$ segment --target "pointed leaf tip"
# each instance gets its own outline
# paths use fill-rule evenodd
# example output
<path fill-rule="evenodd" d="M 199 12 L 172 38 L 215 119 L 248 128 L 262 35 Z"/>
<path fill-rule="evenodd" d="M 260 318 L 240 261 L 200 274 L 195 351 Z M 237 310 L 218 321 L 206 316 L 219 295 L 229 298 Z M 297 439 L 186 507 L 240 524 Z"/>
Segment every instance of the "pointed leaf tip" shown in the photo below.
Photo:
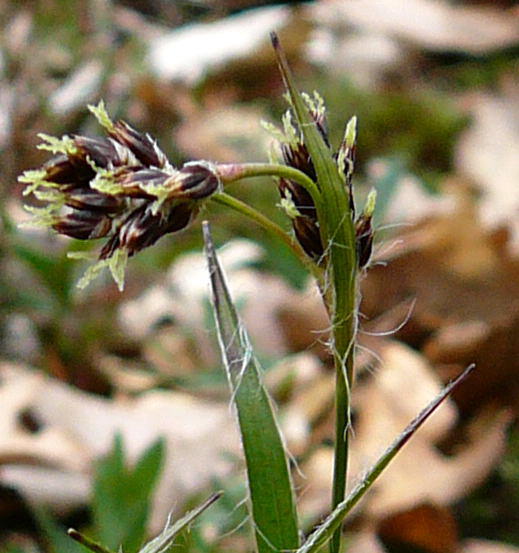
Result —
<path fill-rule="evenodd" d="M 169 518 L 162 532 L 156 537 L 147 543 L 140 549 L 138 553 L 166 553 L 170 548 L 175 538 L 183 529 L 188 527 L 196 518 L 224 494 L 220 491 L 213 494 L 201 504 L 189 512 L 176 522 L 172 522 Z"/>
<path fill-rule="evenodd" d="M 110 549 L 93 540 L 82 534 L 73 528 L 69 528 L 67 531 L 67 535 L 75 541 L 79 543 L 94 553 L 114 553 Z"/>
<path fill-rule="evenodd" d="M 232 393 L 232 399 L 236 407 L 244 455 L 246 461 L 251 513 L 256 531 L 256 552 L 261 553 L 272 553 L 276 551 L 295 551 L 299 545 L 297 515 L 288 459 L 269 395 L 262 381 L 262 377 L 246 332 L 240 322 L 215 251 L 208 222 L 203 222 L 203 234 L 210 275 L 214 316 L 224 365 Z M 269 463 L 264 462 L 268 457 Z"/>

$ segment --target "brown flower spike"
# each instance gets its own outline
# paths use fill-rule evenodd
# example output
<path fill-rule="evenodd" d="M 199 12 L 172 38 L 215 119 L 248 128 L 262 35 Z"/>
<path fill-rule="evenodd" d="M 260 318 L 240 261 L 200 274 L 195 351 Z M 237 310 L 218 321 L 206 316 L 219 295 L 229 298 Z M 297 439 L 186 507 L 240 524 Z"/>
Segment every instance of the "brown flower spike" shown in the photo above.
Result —
<path fill-rule="evenodd" d="M 36 217 L 36 222 L 51 227 L 61 234 L 81 240 L 107 238 L 98 256 L 98 263 L 89 269 L 78 285 L 82 288 L 107 265 L 121 290 L 124 283 L 124 269 L 128 257 L 153 244 L 164 235 L 184 229 L 197 215 L 201 202 L 221 188 L 220 180 L 210 164 L 202 161 L 186 163 L 181 169 L 174 168 L 149 134 L 142 134 L 123 121 L 111 122 L 103 103 L 97 106 L 88 106 L 107 133 L 106 137 L 65 136 L 60 139 L 41 134 L 44 141 L 39 147 L 55 154 L 41 169 L 27 171 L 18 179 L 28 185 L 23 194 L 32 194 L 47 205 L 43 208 L 27 207 Z"/>
<path fill-rule="evenodd" d="M 322 264 L 325 259 L 325 251 L 322 244 L 316 207 L 309 192 L 300 184 L 285 178 L 280 178 L 278 187 L 281 197 L 281 206 L 291 219 L 295 235 L 306 254 L 318 264 Z M 283 115 L 283 132 L 268 124 L 264 125 L 277 139 L 280 149 L 274 156 L 285 165 L 298 169 L 315 182 L 316 172 L 301 131 L 293 122 L 290 110 Z M 354 116 L 347 125 L 344 138 L 335 157 L 339 170 L 349 194 L 351 213 L 355 215 L 352 181 L 356 144 L 356 119 Z M 356 221 L 357 256 L 359 268 L 367 266 L 372 252 L 373 234 L 371 223 L 375 200 L 374 192 L 363 211 Z M 313 98 L 303 93 L 303 98 L 306 103 L 311 116 L 326 145 L 330 147 L 328 135 L 324 102 L 315 92 Z"/>

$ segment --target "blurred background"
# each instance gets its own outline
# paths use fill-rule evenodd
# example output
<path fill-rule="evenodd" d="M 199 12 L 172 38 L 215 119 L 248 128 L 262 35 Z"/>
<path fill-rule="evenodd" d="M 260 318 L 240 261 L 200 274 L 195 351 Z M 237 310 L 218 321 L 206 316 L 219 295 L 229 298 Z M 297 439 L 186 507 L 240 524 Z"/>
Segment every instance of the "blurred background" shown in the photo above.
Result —
<path fill-rule="evenodd" d="M 229 397 L 214 335 L 199 224 L 162 240 L 130 261 L 124 293 L 106 276 L 82 291 L 74 287 L 87 265 L 67 259 L 68 252 L 86 249 L 84 244 L 19 224 L 28 218 L 17 176 L 47 160 L 37 133 L 98 135 L 99 129 L 85 106 L 104 99 L 111 114 L 154 136 L 174 164 L 196 159 L 219 161 L 266 161 L 272 141 L 259 121 L 278 122 L 287 105 L 268 36 L 274 29 L 279 35 L 301 89 L 320 92 L 326 101 L 331 140 L 338 145 L 348 119 L 356 114 L 359 120 L 355 185 L 359 203 L 372 186 L 378 190 L 376 245 L 372 265 L 362 283 L 361 330 L 354 408 L 352 482 L 442 386 L 469 363 L 476 362 L 477 371 L 404 450 L 345 526 L 350 552 L 502 553 L 519 551 L 519 432 L 515 423 L 519 402 L 519 8 L 514 1 L 336 0 L 282 3 L 246 0 L 2 0 L 0 6 L 0 548 L 4 553 L 80 551 L 64 532 L 70 524 L 112 547 L 131 553 L 162 528 L 169 511 L 178 516 L 216 488 L 226 494 L 178 543 L 189 552 L 249 551 L 250 534 L 243 505 L 246 493 Z M 295 463 L 301 515 L 309 530 L 328 510 L 333 437 L 333 374 L 325 345 L 328 322 L 306 270 L 284 245 L 248 221 L 216 205 L 207 205 L 201 217 L 210 219 L 233 292 L 264 368 Z M 273 181 L 257 178 L 227 189 L 288 229 Z"/>

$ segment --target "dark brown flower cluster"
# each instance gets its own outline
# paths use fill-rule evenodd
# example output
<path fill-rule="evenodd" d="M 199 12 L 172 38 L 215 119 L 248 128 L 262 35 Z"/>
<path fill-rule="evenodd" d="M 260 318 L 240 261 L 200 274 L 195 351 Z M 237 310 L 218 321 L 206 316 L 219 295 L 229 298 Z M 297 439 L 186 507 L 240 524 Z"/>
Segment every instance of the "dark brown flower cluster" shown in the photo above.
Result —
<path fill-rule="evenodd" d="M 291 180 L 284 178 L 279 178 L 279 191 L 282 198 L 285 202 L 293 202 L 297 212 L 292 219 L 292 225 L 297 239 L 307 254 L 316 261 L 321 260 L 323 253 L 323 248 L 318 225 L 317 211 L 310 193 L 301 185 Z M 304 143 L 300 142 L 292 146 L 287 143 L 280 144 L 284 164 L 299 170 L 315 181 L 316 177 L 314 166 Z"/>
<path fill-rule="evenodd" d="M 320 233 L 316 207 L 310 194 L 302 185 L 290 179 L 279 178 L 279 188 L 283 206 L 292 220 L 293 229 L 297 239 L 308 256 L 318 263 L 322 263 L 324 258 L 324 249 Z M 280 144 L 281 161 L 286 165 L 297 169 L 316 182 L 316 172 L 301 132 L 293 122 L 289 110 L 283 118 L 283 132 L 281 138 L 279 131 L 274 130 Z M 352 118 L 347 126 L 344 139 L 335 157 L 341 175 L 348 190 L 352 216 L 355 217 L 355 208 L 353 199 L 352 178 L 356 146 L 355 141 L 356 119 Z M 374 204 L 374 197 L 372 197 L 363 212 L 355 221 L 358 265 L 361 269 L 368 264 L 372 252 L 373 238 L 372 219 Z M 321 98 L 316 93 L 313 98 L 304 96 L 309 112 L 326 144 L 330 146 L 327 128 L 325 108 Z"/>
<path fill-rule="evenodd" d="M 282 206 L 288 207 L 287 212 L 291 218 L 295 236 L 308 256 L 318 263 L 322 260 L 324 251 L 320 234 L 316 207 L 310 194 L 302 185 L 290 179 L 279 178 L 279 190 L 282 200 Z M 285 165 L 295 168 L 302 172 L 315 182 L 316 174 L 314 166 L 301 134 L 292 121 L 289 110 L 285 115 L 283 120 L 284 128 L 284 140 L 280 141 L 282 161 Z M 310 113 L 326 143 L 328 144 L 328 138 L 325 114 L 323 109 L 311 102 Z M 290 203 L 294 209 L 290 210 Z"/>
<path fill-rule="evenodd" d="M 184 229 L 193 219 L 199 210 L 200 202 L 218 190 L 221 182 L 207 162 L 188 162 L 180 169 L 174 168 L 152 138 L 137 131 L 123 121 L 112 122 L 101 104 L 90 108 L 107 132 L 105 137 L 66 136 L 61 139 L 40 135 L 45 142 L 40 147 L 56 154 L 41 169 L 24 173 L 20 180 L 28 184 L 25 192 L 46 203 L 45 208 L 31 208 L 41 223 L 54 229 L 59 233 L 81 240 L 107 238 L 97 258 L 108 265 L 115 277 L 115 260 L 107 261 L 115 256 L 121 263 L 137 252 L 153 244 L 164 235 Z"/>

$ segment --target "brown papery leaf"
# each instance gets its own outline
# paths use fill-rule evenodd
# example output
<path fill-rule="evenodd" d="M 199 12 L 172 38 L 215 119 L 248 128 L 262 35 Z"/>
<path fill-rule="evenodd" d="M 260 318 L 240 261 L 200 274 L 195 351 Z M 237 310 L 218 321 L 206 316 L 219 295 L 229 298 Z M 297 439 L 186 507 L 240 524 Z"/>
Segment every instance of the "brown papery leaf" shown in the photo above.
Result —
<path fill-rule="evenodd" d="M 471 539 L 464 541 L 460 553 L 519 553 L 519 548 L 509 545 L 492 541 Z"/>
<path fill-rule="evenodd" d="M 519 86 L 517 82 L 512 82 L 508 90 L 500 94 L 480 94 L 469 96 L 466 101 L 472 120 L 470 127 L 462 134 L 456 152 L 456 165 L 459 172 L 471 178 L 478 187 L 482 195 L 479 205 L 479 213 L 484 226 L 491 229 L 505 227 L 510 234 L 509 249 L 516 257 L 519 253 L 519 165 Z"/>
<path fill-rule="evenodd" d="M 442 214 L 433 215 L 398 235 L 400 242 L 390 251 L 386 246 L 388 265 L 372 267 L 363 283 L 363 297 L 362 310 L 368 319 L 362 322 L 366 330 L 381 332 L 389 331 L 405 320 L 411 299 L 417 301 L 409 314 L 409 321 L 396 333 L 397 337 L 421 350 L 435 363 L 446 365 L 445 378 L 450 377 L 467 363 L 476 362 L 478 370 L 466 385 L 454 394 L 464 412 L 471 412 L 487 402 L 513 403 L 517 395 L 516 388 L 519 353 L 516 337 L 519 330 L 519 262 L 508 253 L 502 241 L 484 229 L 477 214 L 477 207 L 466 186 L 458 180 L 446 187 L 446 193 L 455 200 L 452 209 Z M 368 322 L 392 309 L 400 302 L 404 303 L 399 320 L 382 325 Z"/>
<path fill-rule="evenodd" d="M 138 398 L 111 400 L 85 393 L 55 380 L 14 365 L 2 364 L 0 368 L 1 383 L 0 394 L 5 399 L 0 404 L 0 419 L 5 425 L 0 451 L 0 455 L 11 454 L 9 471 L 0 471 L 0 482 L 4 485 L 14 487 L 28 502 L 62 508 L 74 508 L 88 501 L 88 480 L 92 473 L 94 460 L 107 453 L 112 446 L 115 433 L 121 433 L 131 463 L 152 443 L 160 437 L 165 438 L 167 455 L 161 479 L 155 495 L 151 522 L 152 532 L 160 529 L 169 512 L 182 508 L 184 501 L 193 494 L 209 485 L 215 476 L 224 476 L 233 466 L 223 455 L 225 451 L 238 454 L 238 444 L 234 423 L 227 403 L 204 400 L 188 394 L 174 391 L 153 391 L 141 394 Z M 21 414 L 28 410 L 43 429 L 35 434 L 16 427 Z M 20 455 L 18 459 L 11 457 L 15 451 Z M 50 477 L 52 485 L 47 485 Z"/>
<path fill-rule="evenodd" d="M 456 522 L 449 509 L 429 504 L 422 504 L 408 511 L 398 513 L 383 520 L 378 527 L 378 536 L 386 543 L 406 545 L 412 545 L 430 553 L 453 553 L 457 551 L 458 535 Z"/>

